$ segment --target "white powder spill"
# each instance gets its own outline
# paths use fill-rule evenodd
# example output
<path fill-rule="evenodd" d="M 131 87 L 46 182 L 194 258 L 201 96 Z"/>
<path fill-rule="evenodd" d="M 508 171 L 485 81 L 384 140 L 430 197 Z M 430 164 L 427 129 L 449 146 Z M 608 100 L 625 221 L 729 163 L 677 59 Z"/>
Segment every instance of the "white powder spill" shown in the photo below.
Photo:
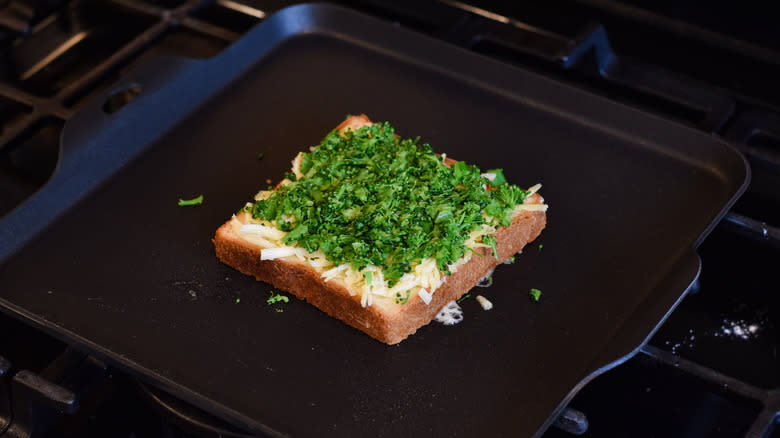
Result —
<path fill-rule="evenodd" d="M 445 325 L 455 325 L 463 320 L 463 313 L 461 308 L 455 301 L 451 301 L 444 306 L 435 318 L 436 321 L 441 323 Z"/>
<path fill-rule="evenodd" d="M 760 319 L 752 321 L 748 321 L 743 319 L 735 319 L 725 318 L 721 321 L 721 325 L 713 330 L 706 330 L 699 338 L 709 336 L 734 341 L 748 341 L 759 337 L 766 324 L 766 319 Z M 677 354 L 679 349 L 687 349 L 694 348 L 697 338 L 693 329 L 689 329 L 688 333 L 678 340 L 667 340 L 664 343 L 672 354 Z"/>
<path fill-rule="evenodd" d="M 665 345 L 671 347 L 671 354 L 677 354 L 677 350 L 681 347 L 693 348 L 696 338 L 693 329 L 689 329 L 688 334 L 684 336 L 682 340 L 678 342 L 672 343 L 672 341 L 665 341 Z"/>
<path fill-rule="evenodd" d="M 744 320 L 732 320 L 725 317 L 718 331 L 714 333 L 714 337 L 726 337 L 734 339 L 748 340 L 756 336 L 758 332 L 762 329 L 762 325 L 761 321 L 753 322 L 748 322 Z"/>

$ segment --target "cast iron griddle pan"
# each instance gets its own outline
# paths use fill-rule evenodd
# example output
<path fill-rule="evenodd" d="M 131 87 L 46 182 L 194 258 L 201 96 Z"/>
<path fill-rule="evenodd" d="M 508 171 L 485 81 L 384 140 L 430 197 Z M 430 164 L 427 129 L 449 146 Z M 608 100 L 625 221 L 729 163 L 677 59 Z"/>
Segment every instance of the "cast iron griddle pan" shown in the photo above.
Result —
<path fill-rule="evenodd" d="M 0 222 L 0 295 L 4 310 L 44 328 L 217 415 L 260 432 L 296 436 L 538 436 L 585 381 L 630 356 L 654 331 L 696 278 L 700 267 L 695 247 L 748 184 L 748 170 L 742 157 L 722 141 L 550 80 L 481 57 L 345 9 L 304 4 L 278 12 L 216 58 L 204 61 L 161 59 L 129 75 L 115 90 L 137 85 L 143 89 L 137 99 L 109 116 L 101 110 L 108 93 L 83 108 L 65 127 L 60 164 L 50 184 Z M 465 321 L 451 328 L 433 322 L 399 345 L 386 346 L 297 300 L 277 307 L 265 304 L 271 288 L 218 263 L 211 242 L 215 230 L 270 180 L 279 181 L 297 152 L 317 142 L 347 115 L 363 112 L 378 121 L 390 120 L 404 136 L 420 136 L 439 152 L 487 168 L 503 167 L 511 182 L 528 187 L 540 181 L 550 206 L 547 230 L 510 265 L 498 266 L 492 288 L 475 290 L 495 303 L 492 311 L 483 311 L 473 299 L 464 301 Z M 198 207 L 178 208 L 176 200 L 204 194 L 205 202 Z M 530 287 L 544 291 L 538 304 L 528 297 Z"/>

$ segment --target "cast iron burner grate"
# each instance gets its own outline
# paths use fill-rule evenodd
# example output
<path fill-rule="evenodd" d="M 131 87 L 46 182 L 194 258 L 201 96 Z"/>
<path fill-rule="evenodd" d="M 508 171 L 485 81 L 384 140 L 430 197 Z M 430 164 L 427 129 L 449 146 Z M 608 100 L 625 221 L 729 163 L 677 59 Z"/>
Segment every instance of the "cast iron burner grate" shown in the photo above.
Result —
<path fill-rule="evenodd" d="M 590 426 L 584 436 L 633 436 L 780 437 L 780 363 L 777 352 L 780 335 L 780 301 L 774 272 L 780 257 L 780 116 L 780 95 L 774 83 L 780 63 L 780 49 L 767 17 L 715 5 L 704 13 L 676 3 L 634 1 L 632 5 L 605 0 L 555 0 L 550 2 L 418 1 L 343 0 L 336 2 L 492 58 L 538 72 L 728 139 L 747 156 L 754 176 L 749 190 L 700 248 L 703 264 L 701 281 L 638 355 L 587 385 L 569 405 L 587 414 Z M 157 56 L 170 55 L 204 58 L 218 53 L 274 11 L 293 2 L 278 0 L 120 0 L 108 1 L 0 0 L 0 216 L 6 214 L 46 183 L 56 164 L 61 128 L 75 110 L 139 64 Z M 3 315 L 0 319 L 0 436 L 102 436 L 175 437 L 241 434 L 240 430 L 117 371 Z M 575 410 L 568 413 L 575 426 L 585 424 Z M 544 437 L 571 436 L 552 427 Z M 8 424 L 13 409 L 15 424 Z"/>

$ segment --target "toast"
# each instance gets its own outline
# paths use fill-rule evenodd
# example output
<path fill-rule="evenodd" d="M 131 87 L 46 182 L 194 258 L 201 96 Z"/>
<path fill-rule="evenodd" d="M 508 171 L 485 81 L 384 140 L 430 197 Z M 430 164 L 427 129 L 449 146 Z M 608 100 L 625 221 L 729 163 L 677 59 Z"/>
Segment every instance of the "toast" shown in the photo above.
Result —
<path fill-rule="evenodd" d="M 441 246 L 455 254 L 431 256 L 410 262 L 396 262 L 406 257 L 412 246 L 403 246 L 378 260 L 388 260 L 386 267 L 337 259 L 343 252 L 324 241 L 317 247 L 320 235 L 310 238 L 297 237 L 297 242 L 285 239 L 312 232 L 289 215 L 278 215 L 275 221 L 266 218 L 273 194 L 281 196 L 304 183 L 294 183 L 301 180 L 316 171 L 307 168 L 306 155 L 299 154 L 293 162 L 293 171 L 273 189 L 258 193 L 255 204 L 250 203 L 219 228 L 213 240 L 217 257 L 224 263 L 245 274 L 253 276 L 314 305 L 324 312 L 384 343 L 396 344 L 430 322 L 446 304 L 461 297 L 498 264 L 511 257 L 539 235 L 546 224 L 546 204 L 537 192 L 538 185 L 525 192 L 511 185 L 514 193 L 522 192 L 521 202 L 503 210 L 502 223 L 480 209 L 479 214 L 492 224 L 476 226 L 461 245 Z M 319 147 L 326 148 L 326 143 L 357 138 L 370 141 L 392 128 L 387 124 L 374 124 L 364 115 L 348 117 Z M 492 186 L 496 174 L 482 174 L 481 191 L 499 190 Z M 443 156 L 435 156 L 449 169 L 458 162 Z M 442 206 L 443 213 L 436 217 L 451 217 L 453 212 Z M 437 235 L 429 238 L 438 242 L 446 238 Z M 402 220 L 392 216 L 401 214 L 393 212 L 388 220 Z M 349 219 L 336 218 L 332 220 L 348 223 Z M 350 207 L 343 213 L 348 216 L 354 208 Z M 459 170 L 473 168 L 460 165 Z M 384 212 L 373 212 L 381 218 Z M 284 187 L 284 193 L 274 193 Z M 374 208 L 365 203 L 364 208 Z"/>

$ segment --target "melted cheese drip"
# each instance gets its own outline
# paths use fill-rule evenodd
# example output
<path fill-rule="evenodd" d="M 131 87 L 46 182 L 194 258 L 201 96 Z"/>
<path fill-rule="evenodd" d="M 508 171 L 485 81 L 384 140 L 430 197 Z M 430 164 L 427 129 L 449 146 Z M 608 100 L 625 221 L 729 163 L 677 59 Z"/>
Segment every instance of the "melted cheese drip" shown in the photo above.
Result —
<path fill-rule="evenodd" d="M 445 325 L 455 325 L 463 320 L 463 315 L 462 308 L 458 305 L 456 301 L 451 301 L 442 308 L 435 318 L 436 321 L 441 323 Z"/>

